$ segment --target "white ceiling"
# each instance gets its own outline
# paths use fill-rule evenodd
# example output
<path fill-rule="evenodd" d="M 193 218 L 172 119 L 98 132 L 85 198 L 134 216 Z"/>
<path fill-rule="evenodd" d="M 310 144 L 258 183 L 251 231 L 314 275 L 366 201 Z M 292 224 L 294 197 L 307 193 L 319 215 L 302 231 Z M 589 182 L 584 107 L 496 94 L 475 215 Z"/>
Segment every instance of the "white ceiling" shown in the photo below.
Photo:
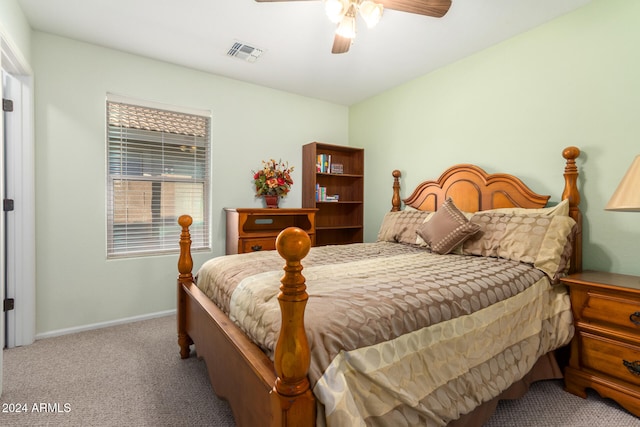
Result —
<path fill-rule="evenodd" d="M 348 53 L 337 55 L 330 53 L 335 26 L 325 17 L 322 0 L 261 3 L 252 0 L 18 0 L 33 29 L 51 33 L 261 85 L 345 105 L 351 105 L 530 29 L 586 4 L 592 0 L 454 0 L 448 13 L 442 18 L 433 18 L 390 10 L 386 10 L 378 26 L 369 30 L 359 18 L 357 38 Z M 263 49 L 264 53 L 257 61 L 252 63 L 228 56 L 227 52 L 235 40 Z"/>

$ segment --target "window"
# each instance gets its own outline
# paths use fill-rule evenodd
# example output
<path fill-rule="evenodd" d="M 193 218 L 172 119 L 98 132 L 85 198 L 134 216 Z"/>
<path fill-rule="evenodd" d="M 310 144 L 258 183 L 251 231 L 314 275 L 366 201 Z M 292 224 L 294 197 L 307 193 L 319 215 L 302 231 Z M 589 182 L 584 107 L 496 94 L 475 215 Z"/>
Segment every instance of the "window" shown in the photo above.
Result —
<path fill-rule="evenodd" d="M 109 95 L 107 101 L 107 258 L 163 254 L 178 252 L 180 229 L 176 218 L 186 213 L 193 217 L 193 224 L 190 228 L 193 250 L 210 249 L 209 198 L 210 115 L 181 112 L 141 105 Z"/>

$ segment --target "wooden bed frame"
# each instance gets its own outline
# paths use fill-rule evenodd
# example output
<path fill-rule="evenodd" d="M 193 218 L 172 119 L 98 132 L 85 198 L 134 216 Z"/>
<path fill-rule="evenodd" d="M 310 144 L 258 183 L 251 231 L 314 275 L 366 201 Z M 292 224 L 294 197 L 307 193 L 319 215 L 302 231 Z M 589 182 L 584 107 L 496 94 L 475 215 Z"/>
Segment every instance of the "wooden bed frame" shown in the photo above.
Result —
<path fill-rule="evenodd" d="M 282 314 L 282 329 L 277 343 L 273 362 L 195 285 L 192 273 L 193 263 L 190 251 L 191 241 L 189 230 L 192 218 L 184 214 L 178 221 L 181 227 L 177 305 L 178 342 L 182 359 L 190 356 L 191 344 L 195 344 L 197 355 L 205 360 L 212 386 L 217 394 L 230 403 L 237 426 L 313 426 L 316 419 L 316 403 L 307 377 L 310 355 L 304 327 L 304 311 L 308 297 L 301 262 L 311 247 L 310 239 L 301 229 L 289 228 L 279 235 L 276 246 L 285 263 L 279 300 Z M 507 174 L 488 174 L 474 165 L 457 165 L 444 172 L 438 180 L 422 182 L 404 202 L 408 206 L 423 210 L 435 210 L 448 197 L 452 197 L 459 208 L 467 212 L 504 207 L 541 208 L 545 206 L 550 197 L 536 194 L 517 178 Z M 570 215 L 578 224 L 571 264 L 571 272 L 580 271 L 582 264 L 581 214 L 579 209 L 580 195 L 577 186 L 578 171 L 575 162 L 581 151 L 577 147 L 567 147 L 562 153 L 567 162 L 564 171 L 565 184 L 561 199 L 569 199 Z M 392 211 L 400 210 L 401 204 L 399 179 L 402 174 L 396 170 L 393 174 Z"/>

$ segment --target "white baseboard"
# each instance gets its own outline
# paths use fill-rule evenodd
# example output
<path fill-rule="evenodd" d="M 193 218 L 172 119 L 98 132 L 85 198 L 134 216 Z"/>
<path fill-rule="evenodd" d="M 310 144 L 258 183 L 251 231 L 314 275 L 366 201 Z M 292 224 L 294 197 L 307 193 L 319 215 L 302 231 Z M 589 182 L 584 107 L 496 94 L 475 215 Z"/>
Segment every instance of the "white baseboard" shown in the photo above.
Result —
<path fill-rule="evenodd" d="M 36 340 L 50 338 L 63 335 L 108 327 L 145 320 L 147 320 L 176 314 L 176 309 L 170 310 L 131 317 L 110 321 L 91 324 L 75 327 L 57 330 L 36 334 L 35 338 Z"/>

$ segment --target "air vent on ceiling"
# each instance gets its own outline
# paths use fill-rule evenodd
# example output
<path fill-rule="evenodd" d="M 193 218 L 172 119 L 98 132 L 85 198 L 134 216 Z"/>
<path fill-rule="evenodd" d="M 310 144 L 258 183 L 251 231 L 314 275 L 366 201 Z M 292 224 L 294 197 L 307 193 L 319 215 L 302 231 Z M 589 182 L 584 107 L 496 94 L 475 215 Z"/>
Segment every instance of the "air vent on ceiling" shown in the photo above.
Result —
<path fill-rule="evenodd" d="M 230 56 L 245 60 L 248 62 L 255 62 L 260 56 L 263 52 L 263 50 L 259 48 L 254 47 L 241 42 L 236 41 L 230 49 L 228 50 L 227 55 Z"/>

